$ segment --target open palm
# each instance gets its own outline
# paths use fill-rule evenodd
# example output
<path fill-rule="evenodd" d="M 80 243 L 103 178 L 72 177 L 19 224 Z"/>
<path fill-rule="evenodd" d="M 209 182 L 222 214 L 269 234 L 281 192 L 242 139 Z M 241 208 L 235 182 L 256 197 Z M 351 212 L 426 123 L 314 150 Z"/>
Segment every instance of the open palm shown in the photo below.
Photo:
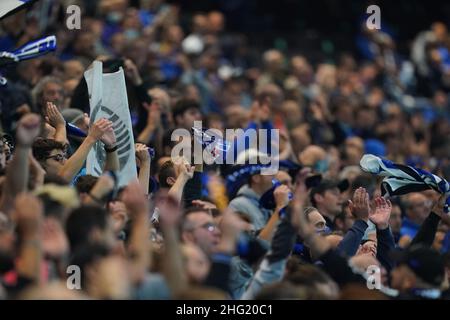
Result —
<path fill-rule="evenodd" d="M 389 225 L 389 220 L 392 209 L 392 205 L 390 201 L 385 199 L 381 197 L 377 197 L 376 199 L 375 197 L 375 210 L 371 211 L 369 215 L 369 219 L 380 229 L 384 229 L 388 227 Z"/>

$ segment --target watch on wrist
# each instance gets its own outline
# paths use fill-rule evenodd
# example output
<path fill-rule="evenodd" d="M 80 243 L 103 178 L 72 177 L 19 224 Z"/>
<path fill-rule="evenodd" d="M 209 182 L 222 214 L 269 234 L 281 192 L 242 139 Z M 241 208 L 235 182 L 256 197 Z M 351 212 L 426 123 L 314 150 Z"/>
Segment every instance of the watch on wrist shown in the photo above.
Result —
<path fill-rule="evenodd" d="M 117 151 L 118 147 L 117 145 L 112 146 L 114 147 L 109 147 L 105 145 L 104 148 L 107 153 L 111 153 Z"/>

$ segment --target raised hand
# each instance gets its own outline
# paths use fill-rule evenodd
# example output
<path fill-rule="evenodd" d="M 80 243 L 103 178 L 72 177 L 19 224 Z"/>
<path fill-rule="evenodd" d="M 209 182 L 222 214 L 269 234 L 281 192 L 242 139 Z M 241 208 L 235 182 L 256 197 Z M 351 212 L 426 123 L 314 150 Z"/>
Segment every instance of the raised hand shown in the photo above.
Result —
<path fill-rule="evenodd" d="M 140 86 L 138 85 L 142 84 L 142 80 L 139 73 L 137 66 L 134 64 L 132 60 L 128 59 L 127 58 L 124 62 L 124 67 L 125 73 L 130 79 L 133 83 L 136 86 Z"/>
<path fill-rule="evenodd" d="M 23 116 L 19 121 L 16 133 L 17 144 L 25 146 L 31 146 L 35 139 L 39 135 L 40 129 L 40 117 L 36 114 L 29 113 Z"/>
<path fill-rule="evenodd" d="M 278 186 L 274 191 L 274 195 L 276 206 L 276 207 L 280 209 L 286 207 L 289 203 L 289 197 L 290 189 L 285 185 L 280 185 L 282 186 Z"/>
<path fill-rule="evenodd" d="M 180 157 L 180 158 L 174 160 L 175 170 L 176 174 L 177 172 L 177 177 L 183 178 L 186 181 L 192 178 L 194 174 L 195 168 L 195 166 L 191 166 L 185 158 Z"/>
<path fill-rule="evenodd" d="M 366 190 L 365 188 L 359 187 L 354 193 L 353 197 L 353 201 L 349 199 L 349 207 L 352 213 L 357 219 L 361 219 L 362 220 L 367 221 L 369 217 L 370 208 L 369 201 L 369 195 Z"/>
<path fill-rule="evenodd" d="M 149 147 L 144 144 L 138 143 L 136 143 L 135 146 L 135 153 L 137 158 L 140 162 L 141 163 L 146 162 L 150 162 L 150 160 Z"/>
<path fill-rule="evenodd" d="M 108 128 L 100 139 L 107 147 L 111 147 L 115 146 L 116 142 L 117 142 L 114 130 L 112 126 L 109 128 Z"/>
<path fill-rule="evenodd" d="M 54 128 L 65 126 L 66 123 L 61 113 L 56 106 L 56 105 L 51 102 L 47 102 L 47 104 L 45 112 L 46 116 L 45 115 L 46 122 Z"/>
<path fill-rule="evenodd" d="M 102 139 L 103 142 L 103 137 L 105 133 L 109 132 L 109 136 L 111 139 L 112 122 L 104 118 L 102 118 L 98 120 L 89 128 L 89 131 L 88 136 L 97 141 L 101 139 Z M 107 137 L 105 142 L 103 143 L 109 142 L 108 137 Z M 114 134 L 114 138 L 115 140 L 115 136 Z"/>
<path fill-rule="evenodd" d="M 293 199 L 291 203 L 294 210 L 300 210 L 302 211 L 308 197 L 308 191 L 306 186 L 305 181 L 307 177 L 311 172 L 311 168 L 304 168 L 302 169 L 301 169 L 296 178 L 296 186 L 294 195 Z"/>
<path fill-rule="evenodd" d="M 369 219 L 376 225 L 378 229 L 385 229 L 389 227 L 389 220 L 392 209 L 392 205 L 390 201 L 385 199 L 382 197 L 379 197 L 375 198 L 375 210 L 371 211 L 369 215 Z"/>

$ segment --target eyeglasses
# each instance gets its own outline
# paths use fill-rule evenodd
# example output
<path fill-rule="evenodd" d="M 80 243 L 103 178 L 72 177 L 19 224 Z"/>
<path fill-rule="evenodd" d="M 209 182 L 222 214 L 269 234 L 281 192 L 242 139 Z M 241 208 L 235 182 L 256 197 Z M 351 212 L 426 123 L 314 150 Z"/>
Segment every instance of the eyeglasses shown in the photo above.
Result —
<path fill-rule="evenodd" d="M 57 155 L 49 156 L 45 159 L 54 159 L 55 161 L 62 162 L 65 160 L 66 160 L 66 156 L 62 154 L 55 154 Z"/>
<path fill-rule="evenodd" d="M 210 232 L 214 232 L 217 228 L 217 225 L 211 222 L 207 222 L 209 223 L 206 223 L 197 227 L 196 227 L 191 230 L 194 230 L 198 228 L 201 228 L 206 230 Z"/>

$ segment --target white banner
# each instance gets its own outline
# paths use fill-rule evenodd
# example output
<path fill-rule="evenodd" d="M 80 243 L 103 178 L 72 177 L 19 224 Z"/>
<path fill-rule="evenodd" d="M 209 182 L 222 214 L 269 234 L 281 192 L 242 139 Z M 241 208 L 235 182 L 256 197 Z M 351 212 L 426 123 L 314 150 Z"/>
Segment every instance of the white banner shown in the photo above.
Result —
<path fill-rule="evenodd" d="M 0 3 L 0 18 L 1 18 L 7 14 L 15 9 L 16 9 L 31 1 L 32 0 L 1 0 Z"/>
<path fill-rule="evenodd" d="M 120 169 L 117 173 L 119 187 L 126 185 L 130 180 L 135 179 L 137 175 L 134 142 L 130 113 L 128 104 L 124 73 L 122 67 L 118 72 L 106 74 L 103 74 L 102 62 L 94 60 L 93 67 L 84 73 L 88 88 L 90 107 L 90 120 L 91 124 L 101 118 L 105 118 L 113 122 L 114 130 L 117 140 Z M 105 163 L 106 155 L 103 144 L 99 140 L 88 154 L 86 169 L 88 174 L 99 176 L 102 174 Z"/>

